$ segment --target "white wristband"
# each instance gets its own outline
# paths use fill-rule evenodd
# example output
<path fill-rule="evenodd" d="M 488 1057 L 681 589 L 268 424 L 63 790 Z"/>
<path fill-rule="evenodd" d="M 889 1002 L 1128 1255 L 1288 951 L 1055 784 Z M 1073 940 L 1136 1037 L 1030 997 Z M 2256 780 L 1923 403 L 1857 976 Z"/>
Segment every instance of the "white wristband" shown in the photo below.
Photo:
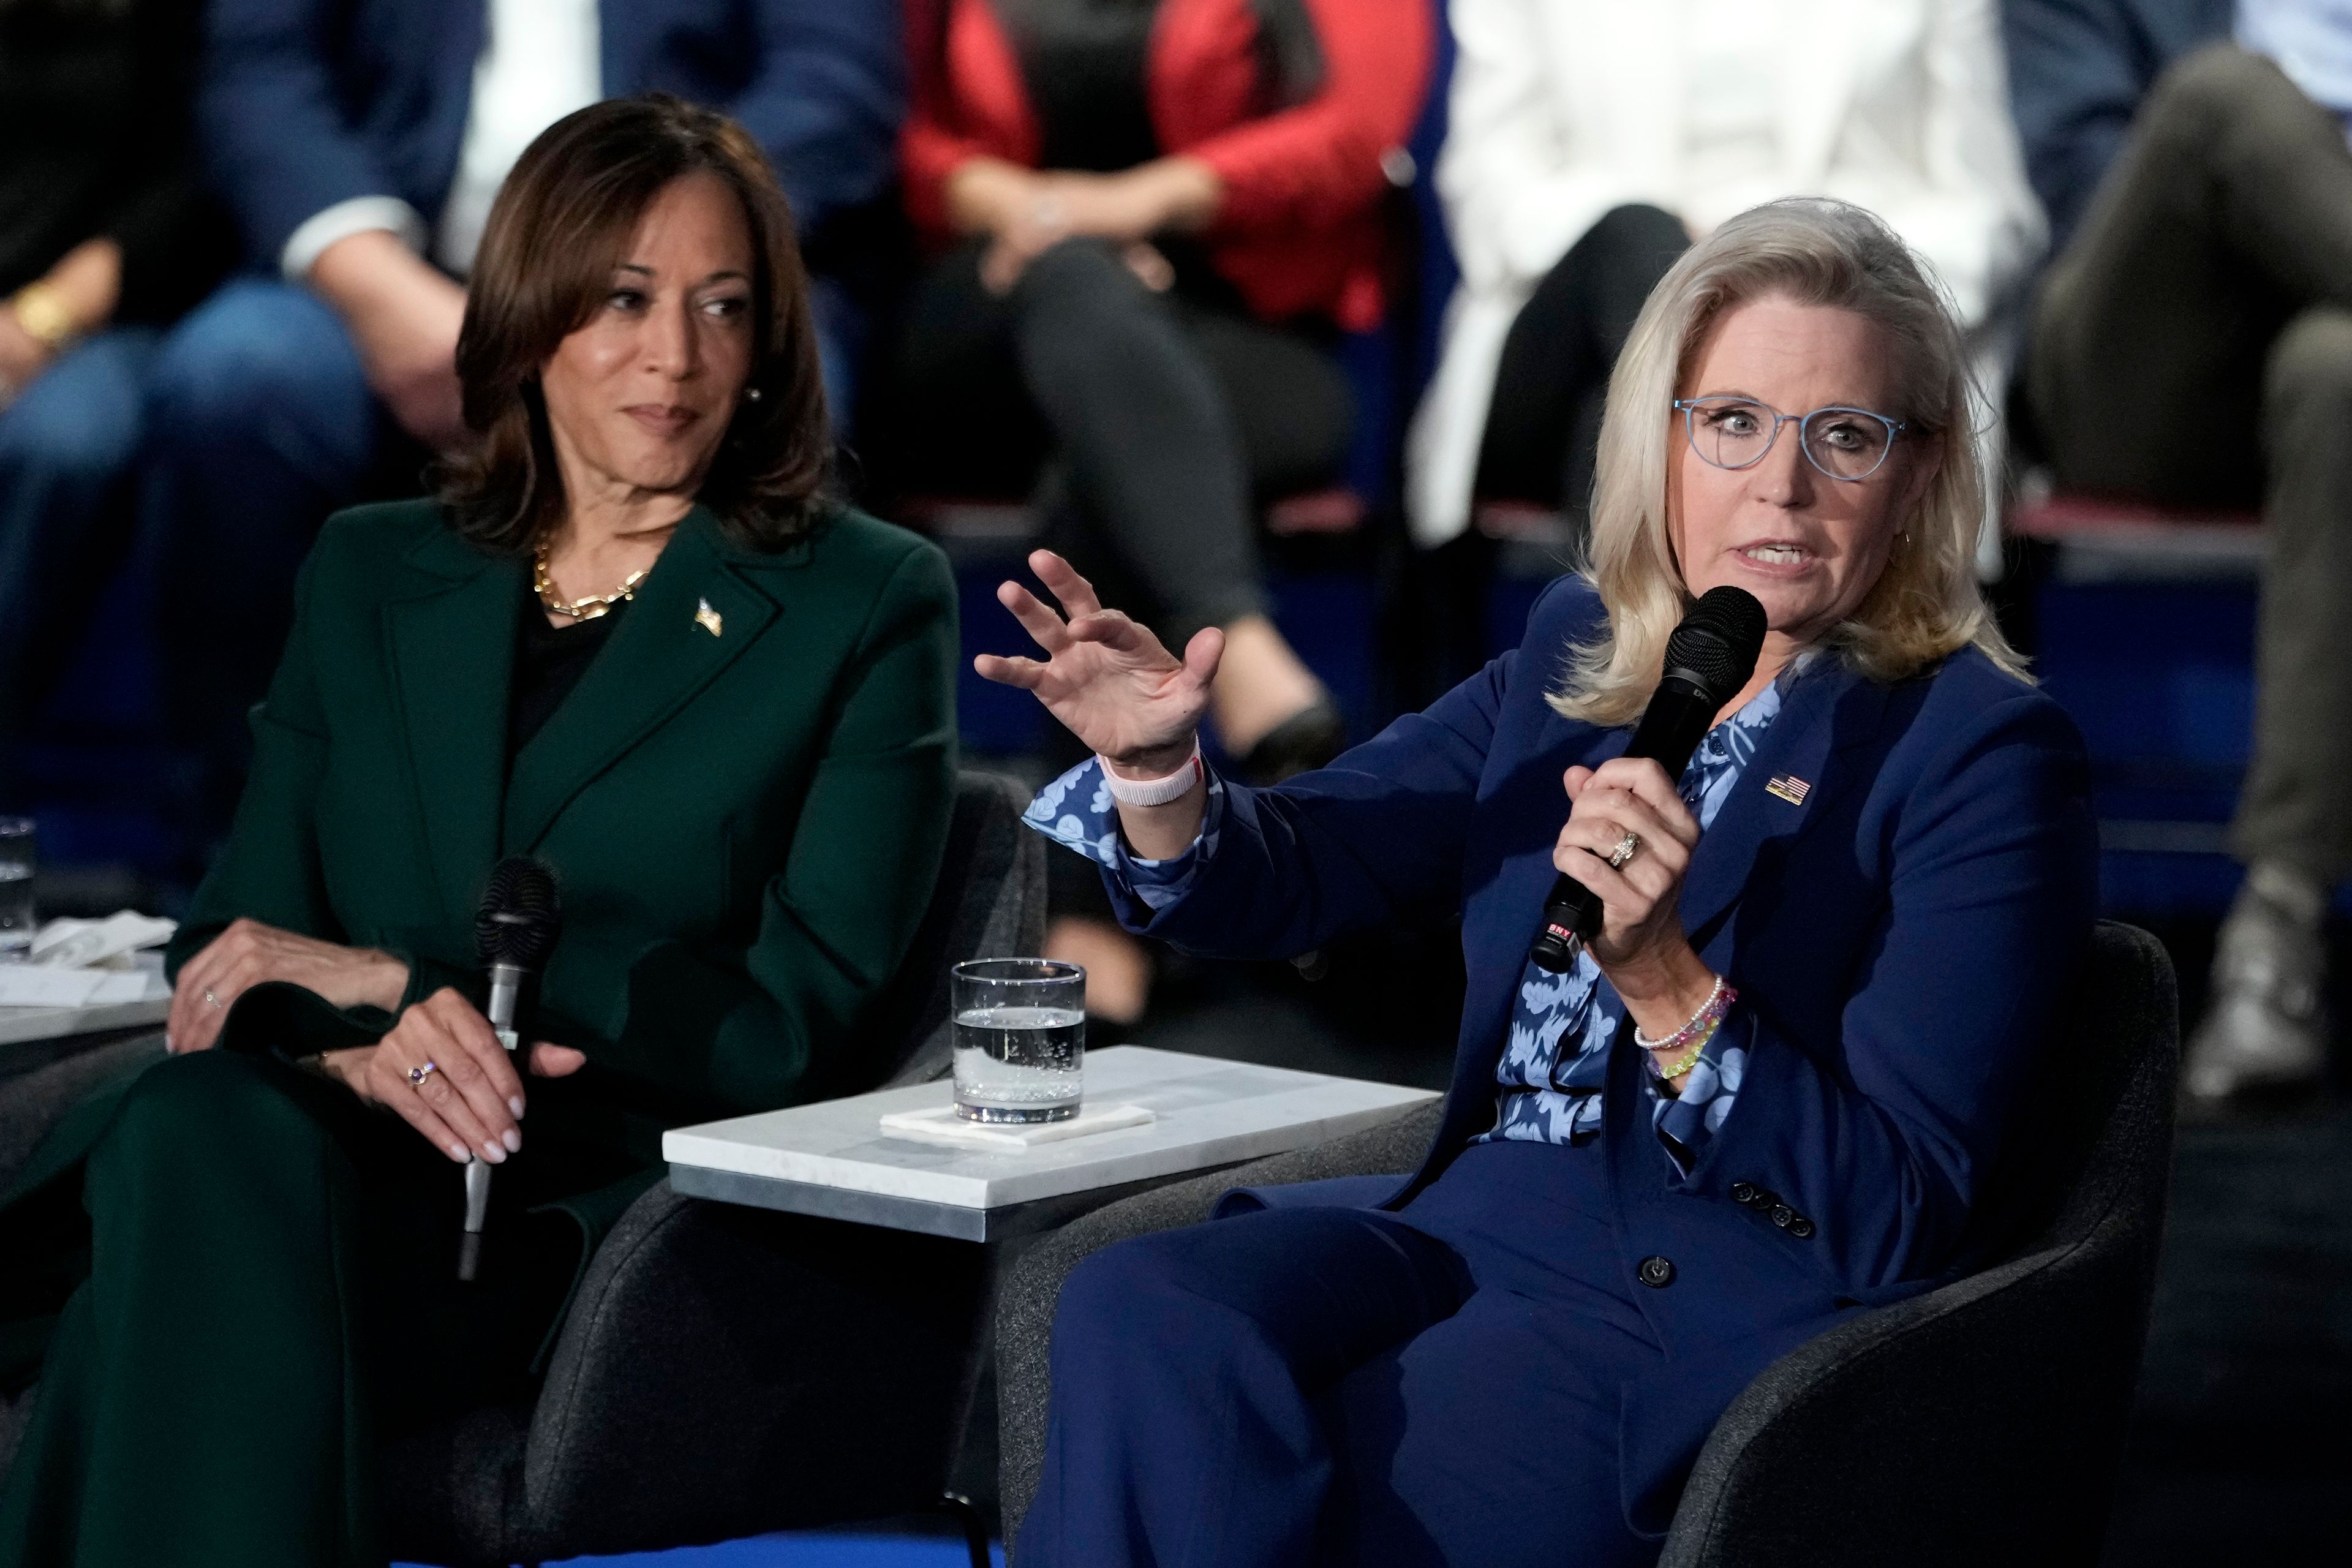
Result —
<path fill-rule="evenodd" d="M 1153 780 L 1125 780 L 1113 772 L 1109 760 L 1097 755 L 1106 786 L 1114 799 L 1121 804 L 1143 807 L 1164 805 L 1179 800 L 1187 794 L 1202 773 L 1202 756 L 1197 739 L 1192 755 L 1173 773 Z"/>

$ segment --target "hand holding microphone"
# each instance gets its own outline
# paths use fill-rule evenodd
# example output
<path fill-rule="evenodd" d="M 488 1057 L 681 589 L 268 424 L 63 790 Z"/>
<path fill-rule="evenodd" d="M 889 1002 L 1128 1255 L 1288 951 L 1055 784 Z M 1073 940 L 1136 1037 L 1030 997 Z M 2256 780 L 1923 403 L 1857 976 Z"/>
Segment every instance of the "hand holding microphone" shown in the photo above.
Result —
<path fill-rule="evenodd" d="M 1562 849 L 1587 852 L 1610 877 L 1571 859 L 1581 878 L 1561 870 L 1546 901 L 1543 925 L 1530 949 L 1530 961 L 1551 973 L 1564 973 L 1573 966 L 1578 952 L 1601 933 L 1604 899 L 1588 881 L 1608 886 L 1623 877 L 1644 849 L 1683 840 L 1675 819 L 1689 817 L 1672 788 L 1722 707 L 1738 694 L 1753 675 L 1769 626 L 1761 603 L 1742 589 L 1726 585 L 1709 590 L 1677 626 L 1667 643 L 1663 677 L 1623 755 L 1579 782 L 1571 769 L 1569 784 L 1587 824 L 1580 831 L 1575 815 L 1561 839 Z M 1604 789 L 1623 791 L 1623 798 L 1596 799 L 1589 808 L 1582 798 L 1605 775 Z M 1647 880 L 1670 868 L 1678 889 L 1681 869 L 1654 863 L 1640 874 Z M 1587 841 L 1597 820 L 1614 824 L 1602 841 Z M 1683 867 L 1697 839 L 1694 822 L 1680 857 Z M 1655 769 L 1638 769 L 1629 764 L 1647 760 Z M 1662 777 L 1666 786 L 1662 797 L 1655 782 Z M 1613 817 L 1601 808 L 1619 806 Z"/>
<path fill-rule="evenodd" d="M 394 1029 L 373 1047 L 326 1054 L 320 1065 L 362 1099 L 393 1110 L 467 1172 L 467 1215 L 460 1278 L 470 1278 L 487 1211 L 489 1169 L 520 1151 L 526 1102 L 522 1076 L 499 1031 L 519 1044 L 517 1012 L 529 979 L 552 947 L 559 919 L 551 876 L 534 863 L 520 891 L 507 862 L 499 869 L 478 921 L 478 941 L 490 982 L 491 1017 L 455 989 L 445 989 L 404 1009 Z M 540 1042 L 521 1055 L 531 1076 L 558 1079 L 578 1070 L 586 1059 L 577 1049 Z"/>
<path fill-rule="evenodd" d="M 553 873 L 544 864 L 524 857 L 511 857 L 495 867 L 476 921 L 478 952 L 490 983 L 486 1021 L 504 1052 L 511 1054 L 519 1047 L 518 1016 L 526 992 L 551 954 L 561 930 L 561 911 Z M 457 1278 L 470 1282 L 477 1275 L 488 1208 L 492 1160 L 468 1163 L 465 1171 L 466 1204 Z M 522 1104 L 518 1097 L 513 1105 L 519 1117 Z"/>

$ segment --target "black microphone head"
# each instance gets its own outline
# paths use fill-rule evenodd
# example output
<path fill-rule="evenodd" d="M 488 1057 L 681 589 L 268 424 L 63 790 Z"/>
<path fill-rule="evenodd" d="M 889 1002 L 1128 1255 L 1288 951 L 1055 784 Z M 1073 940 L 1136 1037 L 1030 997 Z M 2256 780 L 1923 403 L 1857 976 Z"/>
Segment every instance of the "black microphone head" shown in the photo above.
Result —
<path fill-rule="evenodd" d="M 1767 614 L 1756 596 L 1737 586 L 1722 585 L 1706 591 L 1670 636 L 1664 660 L 1664 674 L 1692 682 L 1717 707 L 1734 697 L 1753 675 L 1768 628 Z"/>
<path fill-rule="evenodd" d="M 561 909 L 555 875 L 546 864 L 527 857 L 509 857 L 493 869 L 477 917 L 476 932 L 480 961 L 486 965 L 505 963 L 535 973 L 543 967 L 561 932 Z"/>

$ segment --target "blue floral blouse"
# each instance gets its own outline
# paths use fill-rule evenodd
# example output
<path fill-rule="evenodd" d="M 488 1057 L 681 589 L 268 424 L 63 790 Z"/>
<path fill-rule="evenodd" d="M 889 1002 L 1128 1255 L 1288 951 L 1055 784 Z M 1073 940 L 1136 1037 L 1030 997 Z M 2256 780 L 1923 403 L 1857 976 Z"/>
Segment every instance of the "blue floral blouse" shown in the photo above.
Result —
<path fill-rule="evenodd" d="M 1626 1019 L 1622 1005 L 1589 952 L 1580 952 L 1573 970 L 1554 975 L 1530 963 L 1522 977 L 1507 1044 L 1497 1069 L 1499 1103 L 1496 1125 L 1481 1140 L 1509 1139 L 1582 1145 L 1600 1132 L 1607 1050 Z M 1129 854 L 1098 762 L 1091 758 L 1044 787 L 1024 813 L 1025 825 L 1102 866 L 1149 908 L 1161 910 L 1183 896 L 1205 859 L 1215 853 L 1224 814 L 1225 786 L 1213 768 L 1207 770 L 1209 797 L 1199 836 L 1181 856 L 1157 862 Z M 1687 1174 L 1700 1149 L 1730 1113 L 1744 1073 L 1747 1055 L 1720 1030 L 1701 1054 L 1678 1097 L 1662 1093 L 1654 1075 L 1646 1085 L 1654 1127 L 1678 1172 Z M 1679 791 L 1704 829 L 1711 825 L 1782 705 L 1785 689 L 1807 660 L 1800 659 L 1784 676 L 1707 733 L 1683 775 Z"/>
<path fill-rule="evenodd" d="M 1575 966 L 1564 974 L 1552 974 L 1530 962 L 1522 975 L 1507 1046 L 1496 1071 L 1501 1091 L 1496 1126 L 1481 1138 L 1583 1144 L 1600 1133 L 1608 1050 L 1621 1028 L 1629 1027 L 1622 1002 L 1589 952 L 1580 949 Z M 1703 1145 L 1730 1113 L 1743 1078 L 1747 1053 L 1720 1030 L 1702 1051 L 1678 1097 L 1663 1092 L 1654 1073 L 1645 1082 L 1654 1128 L 1678 1170 L 1686 1175 Z M 1711 730 L 1695 752 L 1679 784 L 1679 793 L 1704 829 L 1711 826 L 1781 707 L 1790 676 L 1784 676 Z"/>

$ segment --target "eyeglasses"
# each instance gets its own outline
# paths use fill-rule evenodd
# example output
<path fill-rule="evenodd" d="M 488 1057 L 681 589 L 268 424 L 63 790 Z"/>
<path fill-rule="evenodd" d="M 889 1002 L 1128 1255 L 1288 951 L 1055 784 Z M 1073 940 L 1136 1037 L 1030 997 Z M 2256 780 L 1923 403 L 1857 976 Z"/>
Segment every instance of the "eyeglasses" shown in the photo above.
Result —
<path fill-rule="evenodd" d="M 1773 447 L 1784 424 L 1798 423 L 1801 450 L 1814 468 L 1833 479 L 1853 483 L 1870 477 L 1885 462 L 1897 435 L 1911 426 L 1865 409 L 1830 405 L 1801 416 L 1780 414 L 1757 400 L 1730 395 L 1674 401 L 1673 407 L 1685 415 L 1687 439 L 1696 455 L 1713 466 L 1737 471 L 1760 462 Z"/>

